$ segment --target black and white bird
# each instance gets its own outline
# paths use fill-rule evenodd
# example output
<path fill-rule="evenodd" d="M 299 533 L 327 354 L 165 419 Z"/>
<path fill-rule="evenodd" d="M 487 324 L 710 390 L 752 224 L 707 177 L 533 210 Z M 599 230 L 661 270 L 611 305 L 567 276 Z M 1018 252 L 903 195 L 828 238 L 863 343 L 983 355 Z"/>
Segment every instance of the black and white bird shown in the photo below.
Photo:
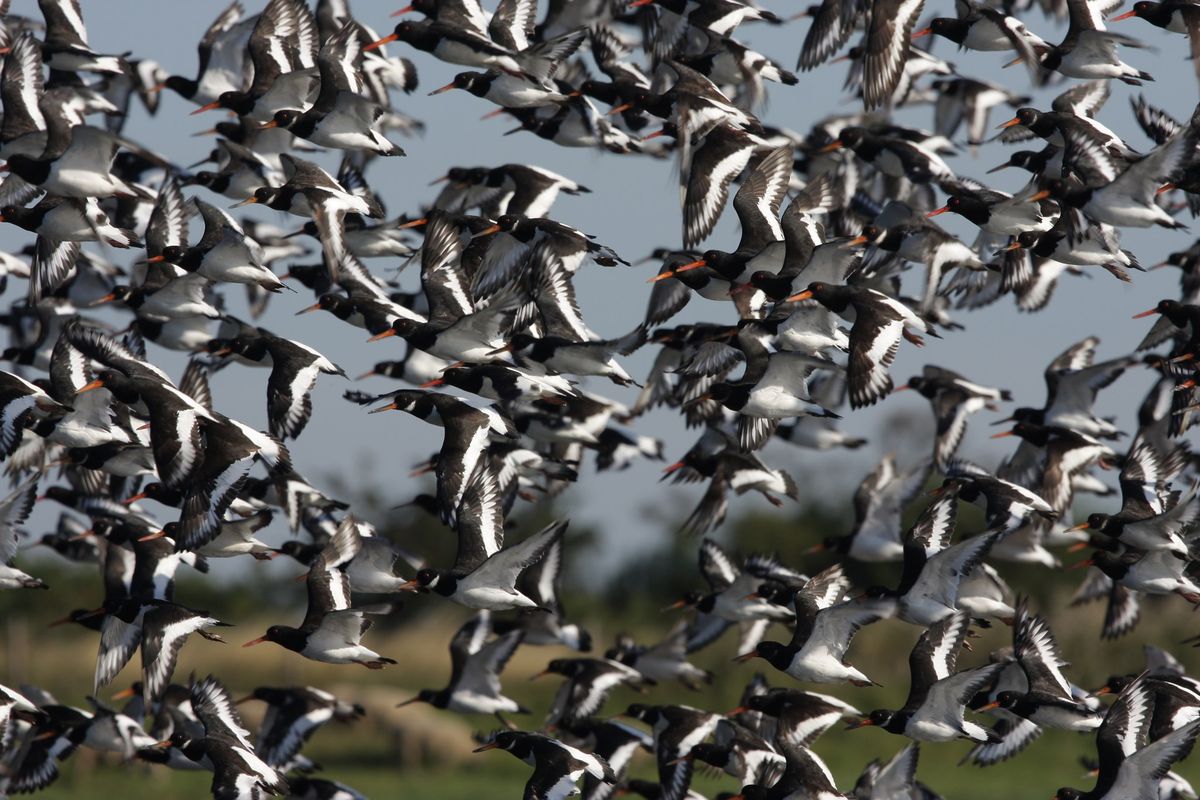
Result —
<path fill-rule="evenodd" d="M 513 727 L 504 717 L 504 713 L 529 713 L 527 709 L 501 693 L 500 674 L 522 640 L 524 633 L 520 630 L 514 630 L 488 641 L 491 631 L 491 616 L 489 611 L 481 611 L 458 630 L 450 641 L 451 673 L 449 684 L 442 690 L 423 689 L 412 699 L 402 702 L 400 706 L 421 702 L 459 713 L 495 715 L 506 727 Z"/>

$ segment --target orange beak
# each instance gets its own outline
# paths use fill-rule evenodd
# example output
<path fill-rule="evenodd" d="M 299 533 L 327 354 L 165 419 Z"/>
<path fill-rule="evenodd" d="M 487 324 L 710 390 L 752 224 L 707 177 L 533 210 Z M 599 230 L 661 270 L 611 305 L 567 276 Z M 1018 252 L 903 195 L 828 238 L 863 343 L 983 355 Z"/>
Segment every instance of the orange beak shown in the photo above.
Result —
<path fill-rule="evenodd" d="M 116 301 L 116 294 L 110 293 L 88 304 L 93 307 Z"/>
<path fill-rule="evenodd" d="M 189 113 L 190 115 L 194 115 L 221 108 L 220 101 L 213 101 L 198 108 Z"/>
<path fill-rule="evenodd" d="M 273 119 L 259 126 L 259 130 L 265 130 L 270 129 L 277 128 L 279 124 L 276 120 Z"/>
<path fill-rule="evenodd" d="M 474 749 L 472 752 L 475 753 L 479 753 L 499 748 L 495 742 L 491 742 Z"/>
<path fill-rule="evenodd" d="M 875 723 L 868 718 L 866 718 L 854 723 L 849 724 L 845 730 L 853 730 L 865 727 L 875 726 Z"/>
<path fill-rule="evenodd" d="M 394 32 L 364 47 L 364 51 L 369 51 L 374 50 L 387 44 L 395 41 L 399 38 Z"/>
<path fill-rule="evenodd" d="M 95 390 L 104 387 L 104 383 L 103 380 L 97 379 L 76 390 L 76 395 Z"/>
<path fill-rule="evenodd" d="M 1071 527 L 1066 531 L 1070 532 L 1079 531 L 1089 529 L 1089 523 L 1085 521 Z"/>
<path fill-rule="evenodd" d="M 1080 569 L 1094 565 L 1094 559 L 1088 559 L 1087 560 L 1081 561 L 1070 566 L 1066 569 L 1072 570 Z"/>
<path fill-rule="evenodd" d="M 913 33 L 911 38 L 914 40 L 930 35 L 932 32 L 932 27 L 927 27 L 917 31 Z"/>
<path fill-rule="evenodd" d="M 1000 703 L 997 701 L 993 701 L 975 710 L 980 713 L 986 712 L 1000 707 Z"/>
<path fill-rule="evenodd" d="M 266 637 L 263 636 L 249 641 L 242 645 L 243 648 L 254 646 L 262 643 L 268 641 Z"/>
<path fill-rule="evenodd" d="M 632 103 L 625 102 L 611 108 L 606 114 L 608 116 L 616 115 L 624 112 L 632 107 Z"/>
<path fill-rule="evenodd" d="M 398 588 L 402 591 L 416 592 L 421 588 L 418 580 L 410 580 L 403 584 Z"/>
<path fill-rule="evenodd" d="M 1168 182 L 1156 190 L 1156 194 L 1162 194 L 1173 190 L 1178 187 L 1174 183 Z"/>
<path fill-rule="evenodd" d="M 813 293 L 809 290 L 805 290 L 794 295 L 787 297 L 784 301 L 785 303 L 794 302 L 798 302 L 811 299 L 813 297 Z"/>
<path fill-rule="evenodd" d="M 1046 190 L 1043 190 L 1036 193 L 1029 198 L 1027 202 L 1038 202 L 1045 199 L 1049 198 L 1051 195 L 1050 191 Z"/>
<path fill-rule="evenodd" d="M 1138 319 L 1143 318 L 1159 313 L 1157 308 L 1153 308 L 1133 315 L 1132 319 Z"/>
<path fill-rule="evenodd" d="M 397 226 L 397 230 L 409 229 L 410 228 L 419 227 L 427 224 L 427 218 L 418 218 L 404 223 Z M 439 179 L 444 181 L 445 179 Z"/>
<path fill-rule="evenodd" d="M 149 534 L 138 539 L 139 542 L 144 542 L 166 537 L 167 535 L 165 530 L 159 530 L 159 531 Z"/>
<path fill-rule="evenodd" d="M 1005 129 L 1017 126 L 1022 124 L 1022 123 L 1019 117 L 1014 117 L 1009 120 L 1005 122 L 998 126 L 997 125 L 998 129 Z"/>
<path fill-rule="evenodd" d="M 392 410 L 396 410 L 398 408 L 394 402 L 379 408 L 373 409 L 369 412 L 370 414 L 379 413 Z"/>
<path fill-rule="evenodd" d="M 1111 23 L 1124 20 L 1136 16 L 1136 11 L 1132 10 L 1111 18 L 1107 21 Z"/>
<path fill-rule="evenodd" d="M 412 11 L 414 7 L 412 5 L 408 5 L 397 11 L 392 13 L 390 16 L 395 17 L 401 16 Z"/>
<path fill-rule="evenodd" d="M 114 694 L 111 698 L 113 701 L 127 699 L 133 697 L 136 693 L 132 687 L 130 687 Z"/>
<path fill-rule="evenodd" d="M 950 211 L 950 207 L 947 205 L 929 212 L 926 215 L 927 218 L 931 218 L 942 214 Z"/>
<path fill-rule="evenodd" d="M 371 337 L 366 341 L 373 342 L 396 335 L 395 329 L 389 328 L 386 330 Z"/>
<path fill-rule="evenodd" d="M 734 662 L 745 663 L 755 658 L 760 657 L 756 649 L 739 655 L 734 658 Z"/>
<path fill-rule="evenodd" d="M 455 88 L 455 82 L 451 82 L 430 92 L 428 96 L 432 96 L 447 92 Z"/>
<path fill-rule="evenodd" d="M 1089 546 L 1088 542 L 1084 541 L 1085 542 L 1077 542 L 1070 545 L 1067 549 L 1067 553 L 1073 553 L 1078 552 L 1085 549 Z"/>
<path fill-rule="evenodd" d="M 500 226 L 494 224 L 472 235 L 472 239 L 493 235 L 501 230 Z"/>
<path fill-rule="evenodd" d="M 436 378 L 426 382 L 418 386 L 419 389 L 427 389 L 432 388 L 443 385 L 445 382 L 443 378 Z"/>
<path fill-rule="evenodd" d="M 835 139 L 834 141 L 818 150 L 818 153 L 830 153 L 843 148 L 845 144 L 839 139 Z"/>
<path fill-rule="evenodd" d="M 166 260 L 164 255 L 158 255 L 146 259 L 146 264 L 163 262 Z"/>
<path fill-rule="evenodd" d="M 1003 438 L 1015 435 L 1014 431 L 1010 430 L 994 434 L 988 438 L 995 439 Z"/>

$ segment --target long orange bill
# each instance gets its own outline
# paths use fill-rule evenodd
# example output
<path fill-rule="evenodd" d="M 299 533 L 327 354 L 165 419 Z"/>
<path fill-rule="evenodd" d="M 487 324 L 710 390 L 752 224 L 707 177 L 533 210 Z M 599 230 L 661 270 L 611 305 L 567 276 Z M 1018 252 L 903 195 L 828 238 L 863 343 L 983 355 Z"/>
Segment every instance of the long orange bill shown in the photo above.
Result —
<path fill-rule="evenodd" d="M 500 116 L 509 112 L 509 109 L 503 107 L 499 107 L 481 116 L 479 121 L 486 121 Z"/>
<path fill-rule="evenodd" d="M 104 383 L 103 380 L 97 379 L 76 390 L 77 395 L 104 387 Z"/>
<path fill-rule="evenodd" d="M 839 139 L 835 139 L 834 141 L 823 147 L 818 150 L 818 153 L 830 153 L 843 148 L 845 144 Z"/>
<path fill-rule="evenodd" d="M 927 27 L 916 31 L 913 33 L 911 38 L 914 40 L 930 35 L 932 32 L 932 27 Z"/>
<path fill-rule="evenodd" d="M 419 697 L 414 697 L 396 704 L 396 708 L 400 708 L 409 705 L 419 702 Z"/>
<path fill-rule="evenodd" d="M 729 717 L 736 716 L 749 711 L 748 707 L 744 706 L 740 706 L 725 713 L 724 716 Z"/>
<path fill-rule="evenodd" d="M 414 219 L 396 226 L 398 230 L 408 229 L 410 228 L 419 227 L 427 224 L 427 219 L 423 217 L 422 218 Z M 440 181 L 444 180 L 448 180 L 448 176 L 438 180 Z"/>
<path fill-rule="evenodd" d="M 276 128 L 280 125 L 277 120 L 273 119 L 269 121 L 260 125 L 258 129 L 261 130 L 266 130 Z"/>
<path fill-rule="evenodd" d="M 396 17 L 401 16 L 408 13 L 412 11 L 414 7 L 413 5 L 408 5 L 395 12 L 390 15 L 392 17 Z"/>
<path fill-rule="evenodd" d="M 1022 124 L 1022 123 L 1019 117 L 1014 117 L 996 127 L 999 129 L 1005 129 L 1017 126 Z"/>
<path fill-rule="evenodd" d="M 875 723 L 869 719 L 863 719 L 848 725 L 845 730 L 853 730 L 865 727 L 875 726 Z"/>
<path fill-rule="evenodd" d="M 394 32 L 364 47 L 364 51 L 370 51 L 378 48 L 395 41 L 399 38 Z"/>
<path fill-rule="evenodd" d="M 1073 553 L 1081 551 L 1087 548 L 1090 544 L 1086 541 L 1073 543 L 1069 546 L 1066 551 L 1068 553 Z"/>
<path fill-rule="evenodd" d="M 436 378 L 421 384 L 416 388 L 422 389 L 426 389 L 433 388 L 439 386 L 444 385 L 445 382 L 443 378 Z"/>
<path fill-rule="evenodd" d="M 191 115 L 195 115 L 209 111 L 219 109 L 221 106 L 219 101 L 213 101 L 198 108 L 189 113 Z"/>
<path fill-rule="evenodd" d="M 1138 13 L 1134 10 L 1132 10 L 1121 14 L 1108 20 L 1109 23 L 1120 21 L 1134 17 Z"/>
<path fill-rule="evenodd" d="M 367 413 L 374 414 L 379 413 L 391 410 L 395 410 L 397 407 L 394 402 L 384 406 L 372 410 Z"/>
<path fill-rule="evenodd" d="M 357 376 L 354 380 L 358 381 L 370 377 L 377 375 L 373 369 L 369 371 Z"/>
<path fill-rule="evenodd" d="M 248 641 L 241 646 L 244 648 L 249 647 L 260 644 L 269 640 L 264 636 Z"/>
<path fill-rule="evenodd" d="M 1046 190 L 1043 190 L 1036 193 L 1029 198 L 1027 202 L 1038 202 L 1046 199 L 1050 197 L 1051 195 L 1050 191 Z"/>
<path fill-rule="evenodd" d="M 632 107 L 632 103 L 625 102 L 613 107 L 609 111 L 605 112 L 607 116 L 613 116 L 624 112 Z"/>
<path fill-rule="evenodd" d="M 1068 529 L 1067 528 L 1068 532 L 1071 532 L 1089 529 L 1089 523 L 1086 521 L 1075 525 Z"/>
<path fill-rule="evenodd" d="M 395 329 L 389 328 L 371 337 L 366 341 L 373 342 L 396 335 Z"/>
<path fill-rule="evenodd" d="M 136 693 L 132 686 L 123 690 L 112 695 L 111 700 L 117 701 L 133 697 Z"/>
<path fill-rule="evenodd" d="M 153 533 L 141 537 L 136 541 L 142 542 L 154 540 L 168 536 L 165 530 L 160 530 Z"/>
<path fill-rule="evenodd" d="M 398 588 L 402 591 L 417 592 L 420 588 L 420 583 L 416 580 L 410 580 L 403 584 Z"/>
<path fill-rule="evenodd" d="M 947 205 L 934 210 L 927 213 L 926 216 L 927 218 L 931 218 L 942 214 L 950 211 L 950 207 Z"/>
<path fill-rule="evenodd" d="M 454 89 L 455 87 L 455 82 L 451 82 L 447 84 L 429 92 L 427 96 L 432 96 L 444 93 Z"/>
<path fill-rule="evenodd" d="M 472 235 L 471 239 L 479 238 L 492 235 L 499 232 L 501 229 L 499 225 L 494 224 Z"/>
<path fill-rule="evenodd" d="M 1138 319 L 1143 318 L 1159 313 L 1157 308 L 1151 308 L 1151 309 L 1141 312 L 1132 316 L 1133 319 Z"/>
<path fill-rule="evenodd" d="M 737 656 L 733 660 L 739 663 L 745 663 L 755 658 L 759 657 L 757 650 L 753 650 Z"/>
<path fill-rule="evenodd" d="M 1169 182 L 1160 187 L 1156 190 L 1156 194 L 1162 194 L 1173 190 L 1178 187 L 1176 184 Z"/>
<path fill-rule="evenodd" d="M 1078 562 L 1067 567 L 1068 570 L 1075 570 L 1080 569 L 1094 565 L 1094 559 L 1086 559 L 1086 560 Z"/>
<path fill-rule="evenodd" d="M 110 293 L 88 304 L 93 307 L 116 301 L 116 294 Z"/>
<path fill-rule="evenodd" d="M 297 316 L 306 314 L 321 310 L 321 306 L 320 303 L 316 303 L 295 313 L 295 316 Z"/>
<path fill-rule="evenodd" d="M 989 711 L 1000 707 L 999 701 L 993 701 L 975 710 L 980 713 Z"/>
<path fill-rule="evenodd" d="M 988 438 L 995 439 L 1003 438 L 1015 435 L 1014 431 L 1010 430 L 994 434 Z"/>
<path fill-rule="evenodd" d="M 804 290 L 804 291 L 788 297 L 784 301 L 785 303 L 792 302 L 797 302 L 807 300 L 813 298 L 813 293 L 808 290 Z"/>
<path fill-rule="evenodd" d="M 641 138 L 641 141 L 645 142 L 646 141 L 666 135 L 666 129 L 664 128 L 646 135 Z"/>

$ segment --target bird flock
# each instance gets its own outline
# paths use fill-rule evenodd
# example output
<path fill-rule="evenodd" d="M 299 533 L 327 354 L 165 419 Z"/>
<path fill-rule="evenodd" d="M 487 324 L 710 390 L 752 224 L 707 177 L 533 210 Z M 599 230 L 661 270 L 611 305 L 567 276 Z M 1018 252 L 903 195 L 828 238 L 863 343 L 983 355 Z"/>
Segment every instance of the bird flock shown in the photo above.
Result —
<path fill-rule="evenodd" d="M 725 798 L 905 800 L 936 797 L 937 775 L 917 774 L 919 747 L 967 747 L 963 760 L 986 768 L 1067 730 L 1096 738 L 1092 789 L 1058 788 L 1055 800 L 1160 800 L 1197 797 L 1174 767 L 1200 735 L 1200 684 L 1167 649 L 1147 647 L 1145 668 L 1090 692 L 1072 683 L 1046 607 L 1009 589 L 1005 576 L 1040 581 L 1067 566 L 1080 569 L 1073 603 L 1106 602 L 1101 638 L 1118 640 L 1137 626 L 1145 596 L 1181 627 L 1200 600 L 1200 467 L 1185 438 L 1200 408 L 1200 242 L 1167 258 L 1182 273 L 1181 294 L 1144 311 L 1112 303 L 1105 313 L 1153 317 L 1141 342 L 1114 343 L 1118 356 L 1099 361 L 1100 338 L 1047 344 L 1044 404 L 1014 407 L 1012 393 L 933 364 L 897 387 L 890 370 L 900 348 L 955 336 L 970 311 L 1001 302 L 1038 312 L 1063 277 L 1105 271 L 1123 283 L 1145 267 L 1119 240 L 1127 228 L 1182 229 L 1200 210 L 1200 115 L 1129 98 L 1148 145 L 1130 145 L 1100 120 L 1115 82 L 1137 86 L 1153 77 L 1121 59 L 1148 46 L 1132 34 L 1181 33 L 1200 51 L 1200 4 L 1142 0 L 1123 13 L 1108 0 L 956 0 L 952 16 L 934 17 L 922 0 L 825 0 L 807 9 L 722 0 L 519 0 L 424 0 L 354 18 L 346 0 L 269 0 L 254 14 L 236 0 L 200 36 L 195 78 L 169 74 L 154 61 L 92 50 L 80 0 L 37 0 L 41 17 L 15 14 L 1 2 L 0 220 L 23 230 L 24 250 L 0 255 L 3 283 L 21 287 L 3 317 L 8 337 L 0 379 L 0 457 L 14 489 L 0 504 L 0 587 L 54 607 L 99 642 L 87 709 L 67 704 L 34 685 L 0 686 L 0 797 L 44 790 L 81 746 L 163 769 L 210 771 L 214 798 L 361 798 L 300 752 L 313 732 L 332 719 L 351 724 L 366 712 L 316 686 L 237 686 L 268 709 L 256 737 L 245 728 L 225 676 L 189 677 L 188 653 L 225 642 L 230 624 L 175 597 L 178 569 L 243 580 L 260 560 L 287 558 L 304 565 L 307 608 L 242 645 L 270 644 L 346 671 L 406 666 L 371 649 L 371 623 L 407 604 L 453 603 L 472 611 L 450 640 L 450 682 L 407 700 L 500 725 L 477 750 L 503 749 L 532 767 L 524 799 L 637 797 L 689 800 L 697 768 L 727 776 Z M 580 271 L 629 272 L 634 256 L 550 216 L 589 188 L 534 164 L 448 165 L 436 188 L 371 188 L 376 160 L 406 155 L 394 140 L 422 128 L 401 106 L 437 61 L 468 69 L 429 94 L 466 91 L 525 137 L 647 163 L 679 178 L 680 224 L 677 243 L 652 252 L 644 321 L 631 331 L 594 331 L 582 316 L 573 280 Z M 623 635 L 606 649 L 560 603 L 563 563 L 573 544 L 567 518 L 513 534 L 514 509 L 569 505 L 587 471 L 630 469 L 703 490 L 678 532 L 699 555 L 698 589 L 675 603 L 686 615 L 654 645 Z M 803 566 L 766 553 L 737 556 L 717 542 L 731 496 L 755 491 L 777 507 L 801 497 L 796 480 L 764 455 L 782 439 L 814 461 L 867 443 L 855 413 L 906 390 L 930 401 L 936 431 L 905 454 L 884 456 L 853 495 L 853 531 L 812 541 Z M 452 565 L 401 549 L 346 503 L 304 476 L 288 448 L 309 426 L 336 428 L 344 414 L 394 412 L 370 419 L 391 459 L 417 459 L 397 438 L 422 422 L 442 428 L 441 449 L 418 465 L 435 489 L 410 500 L 457 537 Z M 855 687 L 875 686 L 880 664 L 854 665 L 847 655 L 858 631 L 890 617 L 916 627 L 907 698 L 899 709 L 857 709 Z M 270 311 L 359 328 L 364 344 L 340 361 L 402 387 L 375 394 L 349 383 L 342 406 L 313 408 L 313 387 L 348 374 L 315 348 L 256 324 Z M 218 117 L 212 156 L 186 168 L 135 140 L 125 123 L 189 110 Z M 867 764 L 855 786 L 838 786 L 820 756 L 819 736 L 838 723 L 904 737 L 891 760 Z M 831 75 L 849 61 L 851 103 L 796 133 L 765 121 L 768 82 L 779 105 L 802 103 L 805 85 Z M 501 674 L 517 648 L 549 648 L 544 674 L 560 680 L 543 719 L 505 695 Z M 99 578 L 94 608 L 61 609 L 23 550 L 36 543 Z M 688 660 L 737 628 L 737 661 L 722 668 L 747 685 L 739 707 L 727 713 L 704 701 L 713 675 Z M 1013 451 L 992 470 L 959 457 L 970 416 L 1000 410 Z M 209 378 L 225 369 L 266 390 L 265 430 L 222 413 Z M 1097 394 L 1123 375 L 1150 385 L 1132 431 L 1093 411 Z M 994 141 L 1018 147 L 1005 163 L 1025 184 L 1011 195 L 972 177 L 974 158 L 949 158 Z M 795 72 L 734 37 L 759 25 L 790 25 L 800 49 Z M 662 471 L 664 445 L 642 416 L 659 407 L 676 411 L 696 443 Z M 25 530 L 36 502 L 63 508 L 57 529 L 38 538 Z M 1009 77 L 1014 88 L 967 75 L 932 52 L 935 43 L 975 69 Z M 678 682 L 695 692 L 693 705 L 654 704 L 657 687 Z M 967 654 L 982 628 L 1012 634 L 1010 647 Z M 851 585 L 861 562 L 882 563 L 891 585 Z M 739 241 L 711 242 L 731 195 Z M 668 325 L 697 294 L 712 321 Z M 649 375 L 635 377 L 622 362 L 642 347 L 655 353 Z M 140 680 L 101 696 L 140 650 Z M 618 686 L 644 691 L 645 703 L 605 707 Z M 937 224 L 948 213 L 978 229 L 969 242 Z M 293 538 L 271 544 L 258 537 L 278 515 Z M 932 131 L 901 124 L 892 112 L 921 115 L 933 108 Z M 187 355 L 178 379 L 161 367 L 168 350 Z M 1022 93 L 1052 86 L 1058 94 L 1046 110 Z M 1111 513 L 1074 514 L 1077 492 Z M 963 504 L 979 506 L 982 526 L 958 519 Z M 245 319 L 230 314 L 230 293 L 245 293 Z M 264 223 L 252 206 L 266 206 L 287 228 Z M 627 774 L 647 757 L 657 780 Z M 991 110 L 1008 106 L 1014 115 L 996 129 Z M 436 154 L 432 141 L 413 139 L 409 151 Z M 987 350 L 965 371 L 987 373 Z"/>

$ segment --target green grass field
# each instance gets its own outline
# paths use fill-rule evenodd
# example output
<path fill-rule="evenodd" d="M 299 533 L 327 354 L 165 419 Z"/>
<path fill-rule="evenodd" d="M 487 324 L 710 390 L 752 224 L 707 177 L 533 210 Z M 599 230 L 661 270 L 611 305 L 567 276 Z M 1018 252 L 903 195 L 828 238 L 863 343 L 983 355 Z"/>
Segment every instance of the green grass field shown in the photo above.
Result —
<path fill-rule="evenodd" d="M 459 799 L 518 797 L 529 770 L 505 753 L 471 754 L 473 735 L 485 734 L 495 726 L 491 718 L 466 719 L 424 706 L 393 707 L 421 687 L 440 687 L 449 674 L 448 653 L 428 642 L 445 642 L 461 617 L 448 609 L 395 630 L 372 632 L 372 643 L 401 664 L 382 672 L 315 664 L 271 645 L 245 650 L 237 645 L 259 633 L 257 622 L 227 630 L 228 645 L 191 641 L 183 651 L 176 680 L 185 680 L 189 672 L 219 674 L 238 697 L 259 684 L 313 683 L 368 706 L 368 716 L 350 728 L 332 724 L 318 732 L 304 752 L 325 766 L 325 776 L 343 781 L 372 797 Z M 1091 786 L 1078 759 L 1095 754 L 1091 737 L 1051 730 L 1014 761 L 984 770 L 956 765 L 970 746 L 958 743 L 924 747 L 918 776 L 947 798 L 1049 798 L 1060 785 Z M 1139 669 L 1142 642 L 1175 643 L 1194 630 L 1195 622 L 1182 603 L 1150 603 L 1141 626 L 1127 642 L 1102 644 L 1097 638 L 1099 607 L 1062 611 L 1054 626 L 1067 651 L 1078 655 L 1070 674 L 1082 685 L 1096 688 L 1109 674 Z M 208 795 L 208 774 L 180 773 L 137 765 L 122 766 L 84 751 L 63 765 L 63 776 L 43 797 L 201 798 Z M 76 628 L 58 629 L 46 636 L 39 632 L 37 649 L 4 650 L 3 681 L 17 683 L 28 678 L 57 692 L 64 702 L 83 704 L 78 687 L 89 684 L 96 636 Z M 903 623 L 887 620 L 862 635 L 850 653 L 853 661 L 885 686 L 864 690 L 836 686 L 828 689 L 864 709 L 901 705 L 907 689 L 907 653 L 919 631 Z M 695 659 L 718 676 L 703 696 L 675 686 L 656 687 L 650 696 L 618 691 L 601 712 L 613 716 L 635 701 L 686 703 L 722 711 L 733 707 L 746 680 L 766 664 L 742 665 L 732 663 L 734 641 L 723 641 Z M 872 758 L 890 758 L 906 741 L 878 730 L 833 730 L 814 748 L 829 764 L 843 792 L 851 789 L 863 766 Z M 505 673 L 506 692 L 535 711 L 531 718 L 514 720 L 524 727 L 538 728 L 559 679 L 526 680 L 560 651 L 529 647 L 519 650 Z M 990 649 L 1002 646 L 1011 632 L 999 625 L 972 642 L 974 652 L 962 654 L 961 667 L 980 663 Z M 695 788 L 710 797 L 738 789 L 729 777 L 698 777 Z M 1180 765 L 1180 772 L 1200 784 L 1200 762 L 1195 757 Z M 640 756 L 632 772 L 653 779 L 654 766 L 649 756 Z M 262 705 L 250 702 L 241 707 L 252 728 L 256 728 Z M 136 663 L 109 688 L 116 692 L 136 677 Z M 1179 646 L 1175 650 L 1195 669 L 1197 650 Z M 774 685 L 788 685 L 791 680 L 777 673 L 768 676 Z M 609 640 L 614 631 L 597 631 L 599 641 Z"/>

